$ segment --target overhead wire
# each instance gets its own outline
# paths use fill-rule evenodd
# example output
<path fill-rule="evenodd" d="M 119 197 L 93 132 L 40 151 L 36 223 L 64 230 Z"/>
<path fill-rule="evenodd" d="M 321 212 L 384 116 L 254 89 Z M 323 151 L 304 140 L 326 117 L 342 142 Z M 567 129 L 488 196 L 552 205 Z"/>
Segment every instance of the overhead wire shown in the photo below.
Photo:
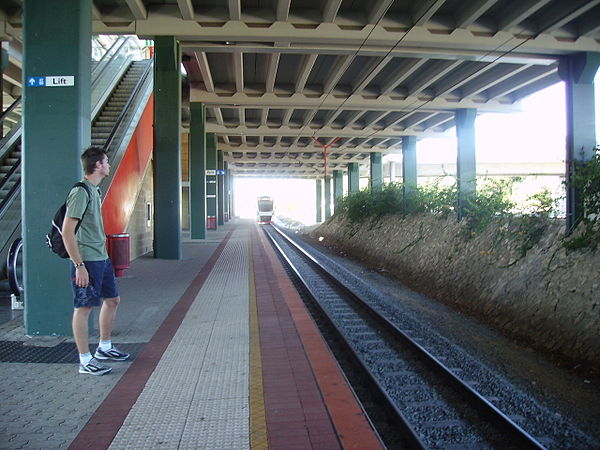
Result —
<path fill-rule="evenodd" d="M 575 8 L 542 29 L 537 31 L 509 49 L 501 53 L 495 58 L 482 67 L 477 68 L 466 76 L 471 77 L 485 70 L 488 66 L 497 62 L 531 40 L 536 38 L 546 30 L 550 28 L 572 14 L 577 11 L 578 7 Z M 511 41 L 518 38 L 518 36 L 512 36 L 506 40 L 478 58 L 475 62 L 480 61 L 490 55 L 495 53 Z M 367 141 L 379 133 L 386 131 L 385 128 L 381 130 L 376 130 L 363 136 L 356 136 L 344 143 L 340 147 L 336 147 L 336 151 L 342 150 L 348 142 L 358 139 L 364 139 Z M 368 35 L 363 41 L 354 54 L 354 58 L 365 45 L 373 31 L 385 15 L 391 6 L 391 3 L 384 11 Z M 406 37 L 416 26 L 413 24 L 396 42 L 387 52 L 382 59 L 383 62 L 389 55 Z M 416 100 L 404 110 L 406 115 L 411 114 L 417 111 L 433 101 L 433 98 L 425 101 L 411 110 L 409 106 L 422 101 Z M 356 92 L 356 89 L 350 93 L 338 107 L 334 110 L 332 114 L 337 113 Z M 321 101 L 318 108 L 322 106 L 329 95 L 334 89 L 336 85 L 333 85 Z M 425 11 L 414 23 L 416 23 L 431 10 L 432 6 Z M 296 138 L 299 138 L 308 124 L 305 124 L 301 129 Z"/>

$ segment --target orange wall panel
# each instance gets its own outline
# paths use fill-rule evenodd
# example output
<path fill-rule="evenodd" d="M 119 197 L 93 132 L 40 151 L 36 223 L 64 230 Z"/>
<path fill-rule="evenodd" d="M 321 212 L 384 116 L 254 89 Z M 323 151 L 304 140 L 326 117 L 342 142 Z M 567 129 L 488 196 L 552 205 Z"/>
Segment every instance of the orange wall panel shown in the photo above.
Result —
<path fill-rule="evenodd" d="M 135 204 L 141 182 L 152 154 L 153 146 L 153 95 L 152 93 L 120 164 L 116 169 L 112 182 L 105 197 L 102 208 L 105 230 L 106 234 L 118 234 L 124 232 Z"/>

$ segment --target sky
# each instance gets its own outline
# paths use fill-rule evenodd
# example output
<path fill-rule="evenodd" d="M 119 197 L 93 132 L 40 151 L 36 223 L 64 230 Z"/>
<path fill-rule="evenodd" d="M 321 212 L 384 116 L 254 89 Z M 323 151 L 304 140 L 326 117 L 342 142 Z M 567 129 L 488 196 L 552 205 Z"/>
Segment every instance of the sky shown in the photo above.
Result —
<path fill-rule="evenodd" d="M 562 162 L 565 158 L 566 117 L 565 108 L 565 87 L 562 81 L 522 100 L 523 112 L 508 114 L 485 113 L 476 117 L 476 133 L 477 163 L 510 162 Z M 255 217 L 257 196 L 270 195 L 275 199 L 276 214 L 282 214 L 308 224 L 315 222 L 315 180 L 239 178 L 234 181 L 236 214 L 245 217 Z M 446 163 L 456 163 L 456 143 L 454 128 L 448 131 L 446 138 L 428 138 L 417 141 L 417 164 Z M 600 140 L 600 70 L 595 78 L 596 124 L 597 141 Z M 397 154 L 383 159 L 391 159 L 401 161 L 401 155 Z"/>

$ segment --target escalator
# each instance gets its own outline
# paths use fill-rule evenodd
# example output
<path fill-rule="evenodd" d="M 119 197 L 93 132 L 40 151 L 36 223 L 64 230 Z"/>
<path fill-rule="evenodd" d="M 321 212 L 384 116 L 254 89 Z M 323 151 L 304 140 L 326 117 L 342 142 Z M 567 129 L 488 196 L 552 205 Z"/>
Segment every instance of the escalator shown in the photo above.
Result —
<path fill-rule="evenodd" d="M 99 61 L 93 62 L 91 94 L 92 98 L 92 127 L 91 144 L 106 149 L 112 167 L 117 168 L 127 148 L 128 142 L 147 103 L 152 90 L 152 60 L 135 60 L 136 41 L 129 37 L 119 37 Z M 21 232 L 21 101 L 19 97 L 0 117 L 2 136 L 0 140 L 0 292 L 11 293 L 18 296 L 22 293 Z M 115 170 L 109 179 L 104 181 L 101 187 L 105 193 L 111 184 Z"/>

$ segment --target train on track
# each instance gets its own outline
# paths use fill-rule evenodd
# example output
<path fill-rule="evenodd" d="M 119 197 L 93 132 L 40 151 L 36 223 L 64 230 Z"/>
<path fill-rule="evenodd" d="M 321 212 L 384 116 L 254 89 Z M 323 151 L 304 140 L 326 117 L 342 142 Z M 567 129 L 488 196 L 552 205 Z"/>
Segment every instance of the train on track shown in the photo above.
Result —
<path fill-rule="evenodd" d="M 270 224 L 274 213 L 274 202 L 272 197 L 268 196 L 262 196 L 257 198 L 257 220 L 259 224 Z"/>

